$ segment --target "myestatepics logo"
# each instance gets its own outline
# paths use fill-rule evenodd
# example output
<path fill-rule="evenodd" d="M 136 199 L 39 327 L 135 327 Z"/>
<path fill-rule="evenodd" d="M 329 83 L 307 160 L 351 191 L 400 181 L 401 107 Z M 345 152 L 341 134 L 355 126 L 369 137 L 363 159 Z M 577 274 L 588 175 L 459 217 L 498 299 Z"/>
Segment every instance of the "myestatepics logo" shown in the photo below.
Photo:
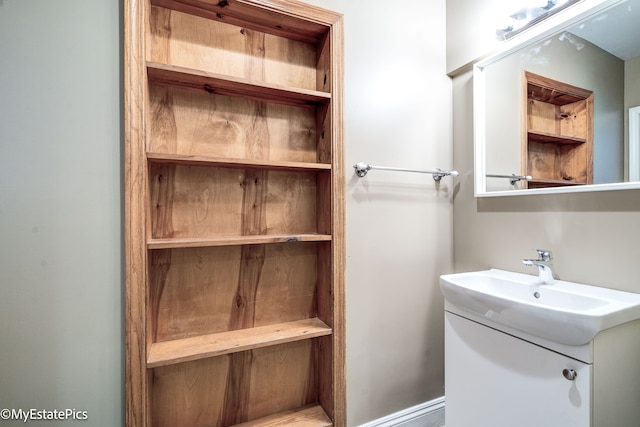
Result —
<path fill-rule="evenodd" d="M 62 420 L 66 421 L 71 420 L 76 420 L 83 421 L 88 419 L 88 415 L 87 411 L 81 411 L 74 409 L 56 409 L 52 410 L 40 409 L 13 409 L 5 408 L 0 411 L 0 420 L 20 420 L 24 422 L 46 420 Z"/>

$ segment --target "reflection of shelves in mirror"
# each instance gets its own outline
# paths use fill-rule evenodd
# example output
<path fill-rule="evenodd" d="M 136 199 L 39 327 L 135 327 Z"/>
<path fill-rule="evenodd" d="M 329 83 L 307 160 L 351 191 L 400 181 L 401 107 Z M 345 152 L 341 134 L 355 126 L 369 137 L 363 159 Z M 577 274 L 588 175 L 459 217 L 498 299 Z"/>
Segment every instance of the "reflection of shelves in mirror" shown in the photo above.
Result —
<path fill-rule="evenodd" d="M 528 181 L 528 188 L 541 188 L 552 187 L 571 186 L 575 186 L 584 185 L 586 183 L 567 180 L 540 179 L 534 178 Z"/>
<path fill-rule="evenodd" d="M 549 143 L 560 144 L 574 145 L 578 144 L 582 144 L 586 142 L 585 138 L 576 137 L 559 135 L 536 131 L 528 130 L 528 138 L 529 142 Z"/>
<path fill-rule="evenodd" d="M 525 128 L 523 132 L 522 155 L 522 175 L 530 175 L 535 178 L 527 183 L 527 188 L 539 188 L 591 184 L 593 179 L 593 92 L 565 83 L 554 80 L 525 71 L 523 79 L 523 98 L 525 102 L 523 109 Z"/>

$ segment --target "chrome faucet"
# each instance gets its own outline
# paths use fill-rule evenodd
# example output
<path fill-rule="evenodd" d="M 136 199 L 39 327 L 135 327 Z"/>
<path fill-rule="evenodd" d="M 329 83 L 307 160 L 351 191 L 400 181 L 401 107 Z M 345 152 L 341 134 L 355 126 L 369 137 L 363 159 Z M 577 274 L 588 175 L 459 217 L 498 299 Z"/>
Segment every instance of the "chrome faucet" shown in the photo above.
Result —
<path fill-rule="evenodd" d="M 553 284 L 554 282 L 553 273 L 551 268 L 552 262 L 551 252 L 547 250 L 541 249 L 537 249 L 538 259 L 524 259 L 523 263 L 528 266 L 534 266 L 538 267 L 540 283 L 543 284 Z"/>

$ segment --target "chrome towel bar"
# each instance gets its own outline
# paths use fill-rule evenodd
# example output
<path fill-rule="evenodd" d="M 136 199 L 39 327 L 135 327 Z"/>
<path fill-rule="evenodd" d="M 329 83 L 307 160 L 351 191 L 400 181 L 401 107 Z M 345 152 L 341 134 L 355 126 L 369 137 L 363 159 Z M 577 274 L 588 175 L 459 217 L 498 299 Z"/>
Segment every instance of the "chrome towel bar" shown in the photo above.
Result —
<path fill-rule="evenodd" d="M 435 181 L 440 181 L 443 176 L 459 176 L 458 172 L 453 170 L 449 171 L 437 168 L 432 170 L 422 170 L 402 168 L 389 167 L 375 166 L 364 163 L 356 163 L 354 167 L 356 174 L 360 177 L 364 177 L 368 171 L 373 169 L 378 170 L 397 171 L 404 172 L 425 173 L 432 174 Z"/>
<path fill-rule="evenodd" d="M 514 185 L 519 181 L 523 180 L 528 181 L 532 180 L 532 176 L 526 175 L 528 176 L 524 176 L 513 174 L 509 175 L 493 174 L 486 174 L 486 177 L 497 178 L 506 178 L 510 180 L 510 185 Z"/>

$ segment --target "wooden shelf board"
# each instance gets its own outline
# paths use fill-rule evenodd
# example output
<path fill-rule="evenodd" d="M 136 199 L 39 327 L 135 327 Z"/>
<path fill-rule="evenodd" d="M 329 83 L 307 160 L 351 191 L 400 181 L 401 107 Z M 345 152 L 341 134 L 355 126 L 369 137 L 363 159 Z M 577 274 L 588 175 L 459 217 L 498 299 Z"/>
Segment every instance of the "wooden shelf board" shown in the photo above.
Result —
<path fill-rule="evenodd" d="M 240 424 L 237 424 L 233 427 L 280 427 L 284 426 L 307 427 L 325 427 L 332 426 L 333 424 L 320 405 L 311 405 L 302 408 L 283 412 Z"/>
<path fill-rule="evenodd" d="M 148 249 L 192 248 L 199 247 L 232 246 L 256 244 L 284 243 L 301 242 L 314 242 L 331 241 L 333 236 L 325 234 L 312 234 L 274 235 L 227 236 L 207 238 L 171 238 L 149 239 L 147 242 Z"/>
<path fill-rule="evenodd" d="M 201 156 L 178 154 L 171 154 L 147 152 L 147 160 L 157 163 L 166 163 L 184 165 L 215 166 L 220 167 L 245 168 L 256 168 L 278 170 L 298 171 L 303 170 L 316 171 L 331 170 L 331 165 L 323 163 L 314 163 L 264 160 L 237 159 L 225 158 L 217 158 Z"/>
<path fill-rule="evenodd" d="M 332 98 L 330 93 L 266 83 L 188 68 L 148 61 L 147 66 L 147 73 L 150 82 L 155 84 L 190 89 L 201 90 L 213 94 L 240 97 L 248 99 L 298 106 L 313 106 L 327 103 Z"/>
<path fill-rule="evenodd" d="M 554 88 L 545 87 L 529 83 L 527 89 L 529 100 L 534 100 L 554 105 L 561 106 L 584 100 L 585 96 L 579 96 L 574 94 L 561 92 Z"/>
<path fill-rule="evenodd" d="M 581 182 L 566 180 L 542 179 L 534 178 L 528 182 L 530 187 L 536 187 L 543 186 L 548 187 L 569 186 L 573 186 L 586 185 L 586 182 Z"/>
<path fill-rule="evenodd" d="M 582 144 L 586 142 L 586 138 L 581 138 L 552 134 L 530 130 L 529 129 L 528 134 L 529 141 L 532 141 L 542 143 L 553 143 L 558 144 L 577 145 Z"/>
<path fill-rule="evenodd" d="M 530 100 L 535 100 L 560 106 L 565 105 L 584 100 L 590 97 L 593 93 L 592 91 L 565 83 L 550 79 L 550 78 L 525 71 L 525 75 L 527 86 L 527 95 Z"/>
<path fill-rule="evenodd" d="M 147 362 L 147 367 L 152 368 L 244 351 L 328 335 L 332 334 L 332 329 L 319 319 L 315 318 L 239 330 L 210 334 L 201 336 L 155 343 L 151 345 Z"/>
<path fill-rule="evenodd" d="M 151 0 L 152 5 L 166 8 L 193 15 L 259 31 L 291 39 L 313 44 L 319 43 L 328 31 L 328 26 L 321 23 L 308 20 L 302 20 L 292 16 L 277 12 L 271 8 L 270 4 L 276 5 L 283 2 L 264 2 L 264 6 L 260 8 L 252 7 L 241 1 L 230 2 L 226 1 L 182 0 Z M 307 7 L 317 10 L 320 20 L 324 11 L 309 4 Z"/>

